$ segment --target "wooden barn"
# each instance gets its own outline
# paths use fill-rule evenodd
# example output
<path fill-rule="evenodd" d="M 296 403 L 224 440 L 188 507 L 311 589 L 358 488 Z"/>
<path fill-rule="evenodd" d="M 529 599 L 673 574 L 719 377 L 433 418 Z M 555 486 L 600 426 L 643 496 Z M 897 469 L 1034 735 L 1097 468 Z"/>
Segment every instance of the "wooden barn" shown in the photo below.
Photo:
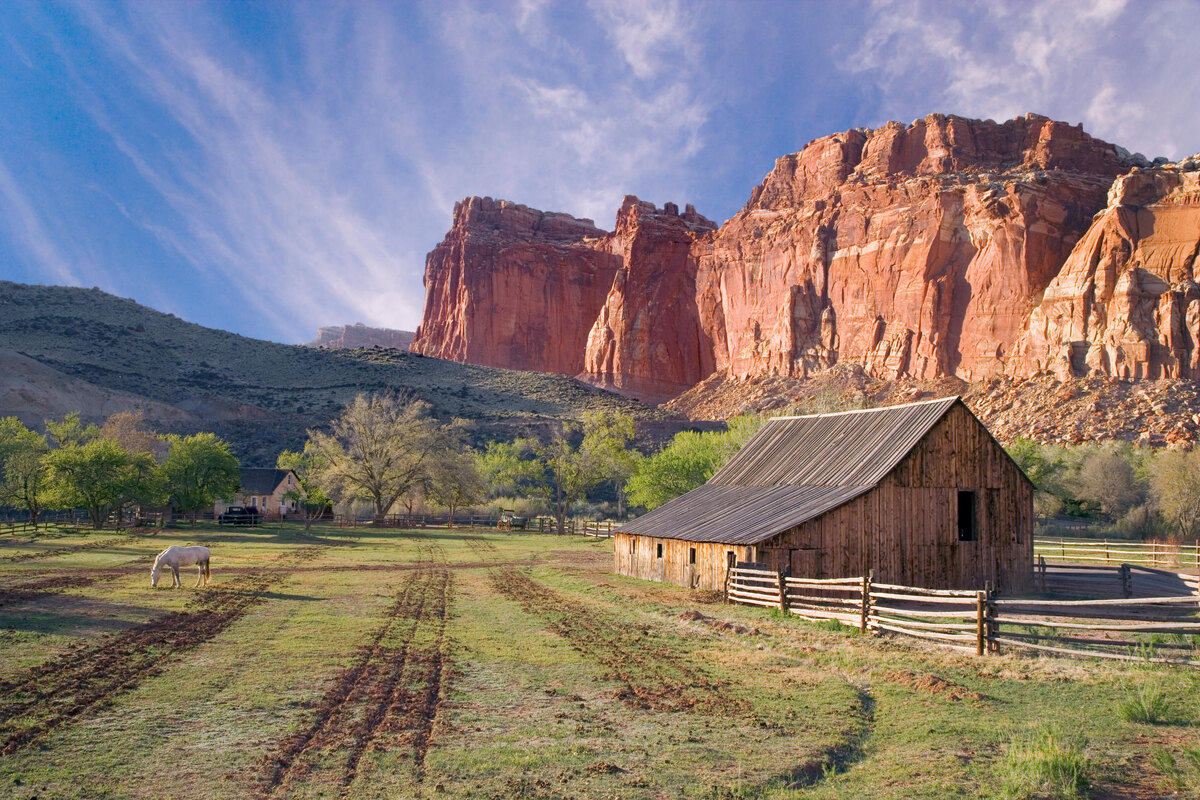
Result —
<path fill-rule="evenodd" d="M 987 582 L 1003 593 L 1026 590 L 1032 579 L 1032 484 L 986 428 L 956 396 L 884 408 L 769 420 L 706 484 L 618 528 L 614 536 L 616 573 L 719 591 L 733 562 L 758 562 L 796 577 L 855 577 L 873 571 L 877 581 L 931 588 L 983 588 Z"/>

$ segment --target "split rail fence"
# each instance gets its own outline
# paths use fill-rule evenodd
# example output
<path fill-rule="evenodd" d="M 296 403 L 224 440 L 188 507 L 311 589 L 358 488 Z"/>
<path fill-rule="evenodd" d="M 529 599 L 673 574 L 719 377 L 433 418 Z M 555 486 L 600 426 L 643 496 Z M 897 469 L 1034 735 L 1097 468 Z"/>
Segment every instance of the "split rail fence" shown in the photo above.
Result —
<path fill-rule="evenodd" d="M 1200 538 L 1191 544 L 1149 541 L 1126 541 L 1034 538 L 1034 555 L 1059 561 L 1085 562 L 1109 565 L 1132 564 L 1143 564 L 1154 567 L 1200 568 Z"/>
<path fill-rule="evenodd" d="M 999 653 L 1001 646 L 1067 655 L 1200 666 L 1200 621 L 1197 617 L 1200 599 L 1191 583 L 1191 594 L 1162 597 L 1054 601 L 1031 598 L 999 598 L 992 590 L 937 590 L 875 582 L 870 576 L 834 579 L 794 578 L 758 565 L 741 563 L 727 572 L 726 597 L 730 602 L 775 609 L 811 621 L 836 621 L 861 631 L 905 635 L 974 654 Z"/>

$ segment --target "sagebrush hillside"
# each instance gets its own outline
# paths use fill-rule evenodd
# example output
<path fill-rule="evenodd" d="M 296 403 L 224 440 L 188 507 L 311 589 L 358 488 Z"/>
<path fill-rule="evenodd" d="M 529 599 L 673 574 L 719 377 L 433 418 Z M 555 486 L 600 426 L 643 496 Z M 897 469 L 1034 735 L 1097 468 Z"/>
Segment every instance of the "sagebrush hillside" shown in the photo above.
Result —
<path fill-rule="evenodd" d="M 95 289 L 37 286 L 0 281 L 0 354 L 11 367 L 0 372 L 0 416 L 15 415 L 31 425 L 80 403 L 84 418 L 96 419 L 123 408 L 140 407 L 160 431 L 214 430 L 230 438 L 238 455 L 248 462 L 269 463 L 281 447 L 299 447 L 307 428 L 324 424 L 358 393 L 405 391 L 430 403 L 439 418 L 462 417 L 477 421 L 477 435 L 485 437 L 541 427 L 555 420 L 577 418 L 592 409 L 620 410 L 647 421 L 665 418 L 665 414 L 563 376 L 478 367 L 395 350 L 325 350 L 267 342 L 201 326 Z M 30 358 L 49 370 L 30 365 Z"/>

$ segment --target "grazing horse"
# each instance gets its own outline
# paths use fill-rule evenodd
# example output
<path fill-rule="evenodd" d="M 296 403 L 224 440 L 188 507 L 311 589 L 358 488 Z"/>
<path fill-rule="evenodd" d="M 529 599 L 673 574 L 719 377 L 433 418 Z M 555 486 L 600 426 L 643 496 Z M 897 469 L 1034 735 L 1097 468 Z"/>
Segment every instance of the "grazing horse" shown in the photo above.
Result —
<path fill-rule="evenodd" d="M 202 546 L 169 546 L 156 557 L 151 573 L 152 587 L 157 587 L 160 573 L 163 568 L 169 568 L 173 576 L 172 588 L 182 586 L 179 575 L 179 567 L 198 565 L 198 576 L 196 586 L 200 586 L 202 582 L 207 583 L 209 578 L 210 550 Z"/>

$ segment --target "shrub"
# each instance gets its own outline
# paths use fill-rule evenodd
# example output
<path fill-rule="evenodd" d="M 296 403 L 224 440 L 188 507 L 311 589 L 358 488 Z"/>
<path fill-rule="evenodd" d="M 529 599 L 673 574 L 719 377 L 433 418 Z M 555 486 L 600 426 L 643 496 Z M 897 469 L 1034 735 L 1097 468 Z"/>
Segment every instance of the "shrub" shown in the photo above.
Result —
<path fill-rule="evenodd" d="M 1085 797 L 1092 765 L 1085 753 L 1086 741 L 1079 737 L 1069 737 L 1050 729 L 1043 729 L 1015 737 L 1008 744 L 1002 766 L 1002 796 L 1011 800 L 1023 800 L 1035 798 L 1051 798 L 1066 800 Z"/>

